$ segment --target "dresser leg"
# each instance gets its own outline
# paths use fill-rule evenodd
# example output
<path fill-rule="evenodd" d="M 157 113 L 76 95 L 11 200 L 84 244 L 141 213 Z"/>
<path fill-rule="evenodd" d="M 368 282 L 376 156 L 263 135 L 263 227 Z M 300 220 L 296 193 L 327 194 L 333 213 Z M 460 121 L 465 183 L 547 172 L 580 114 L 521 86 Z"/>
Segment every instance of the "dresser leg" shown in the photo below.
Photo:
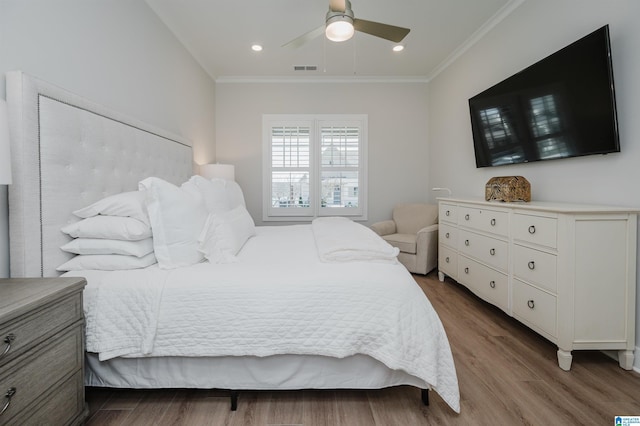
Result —
<path fill-rule="evenodd" d="M 438 278 L 440 282 L 444 282 L 445 278 L 445 277 L 444 273 L 443 273 L 439 271 L 438 272 Z"/>
<path fill-rule="evenodd" d="M 619 352 L 618 350 L 618 355 L 619 363 L 620 367 L 626 370 L 631 370 L 633 369 L 634 357 L 634 352 L 630 350 L 620 350 Z"/>
<path fill-rule="evenodd" d="M 571 351 L 565 351 L 561 349 L 558 349 L 557 353 L 558 363 L 560 368 L 566 371 L 569 371 L 571 367 L 572 360 L 572 356 Z"/>

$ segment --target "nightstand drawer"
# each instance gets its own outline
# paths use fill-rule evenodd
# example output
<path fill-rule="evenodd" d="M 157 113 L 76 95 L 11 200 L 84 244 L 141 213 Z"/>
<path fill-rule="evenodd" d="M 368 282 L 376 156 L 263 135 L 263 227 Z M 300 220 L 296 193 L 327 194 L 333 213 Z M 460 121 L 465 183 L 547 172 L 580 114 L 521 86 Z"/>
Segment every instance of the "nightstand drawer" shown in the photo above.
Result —
<path fill-rule="evenodd" d="M 17 356 L 23 351 L 33 345 L 76 321 L 81 319 L 83 314 L 82 309 L 82 300 L 81 293 L 77 293 L 49 307 L 43 309 L 9 324 L 4 324 L 0 329 L 0 354 L 4 351 L 7 345 L 4 340 L 10 340 L 10 348 L 4 357 L 0 357 L 0 366 L 6 364 Z"/>
<path fill-rule="evenodd" d="M 7 421 L 19 413 L 41 396 L 41 394 L 63 378 L 78 370 L 82 370 L 83 354 L 82 350 L 83 334 L 82 322 L 64 333 L 53 336 L 50 343 L 40 345 L 32 349 L 29 354 L 13 363 L 4 366 L 0 375 L 0 391 L 3 395 L 9 389 L 16 389 L 9 406 L 0 419 L 1 423 Z"/>
<path fill-rule="evenodd" d="M 76 373 L 64 382 L 55 386 L 50 394 L 45 397 L 45 401 L 36 408 L 35 414 L 23 420 L 19 418 L 14 419 L 22 424 L 29 425 L 58 425 L 69 424 L 77 417 L 77 413 L 81 412 L 85 409 L 84 404 L 82 388 L 83 388 L 83 379 L 82 370 L 78 370 Z M 31 411 L 26 414 L 28 416 L 32 413 Z"/>
<path fill-rule="evenodd" d="M 438 240 L 441 244 L 445 244 L 451 247 L 455 248 L 457 241 L 457 234 L 458 230 L 456 227 L 442 223 L 441 223 L 438 230 L 439 232 L 439 240 Z"/>
<path fill-rule="evenodd" d="M 557 301 L 556 297 L 532 286 L 515 279 L 513 282 L 512 308 L 514 316 L 533 327 L 538 329 L 555 338 L 557 335 Z"/>

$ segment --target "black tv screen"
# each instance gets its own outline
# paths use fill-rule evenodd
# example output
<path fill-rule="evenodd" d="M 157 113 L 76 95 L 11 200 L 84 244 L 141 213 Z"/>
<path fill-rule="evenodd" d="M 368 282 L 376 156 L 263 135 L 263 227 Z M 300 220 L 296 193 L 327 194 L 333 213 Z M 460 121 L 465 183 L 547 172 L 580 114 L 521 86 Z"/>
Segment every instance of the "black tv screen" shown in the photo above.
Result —
<path fill-rule="evenodd" d="M 603 154 L 620 151 L 608 25 L 590 34 L 477 95 L 469 99 L 474 146 L 477 167 L 486 167 L 597 154 Z"/>

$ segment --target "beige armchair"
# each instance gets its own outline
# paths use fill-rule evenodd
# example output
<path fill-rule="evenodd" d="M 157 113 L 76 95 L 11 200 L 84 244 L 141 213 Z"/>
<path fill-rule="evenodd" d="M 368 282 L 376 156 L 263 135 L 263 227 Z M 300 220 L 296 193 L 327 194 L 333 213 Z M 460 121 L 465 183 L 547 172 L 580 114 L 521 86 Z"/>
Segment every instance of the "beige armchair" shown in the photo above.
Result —
<path fill-rule="evenodd" d="M 375 223 L 371 227 L 375 232 L 392 245 L 400 249 L 398 259 L 411 273 L 426 274 L 437 266 L 438 228 L 438 205 L 426 204 L 400 204 L 394 207 L 392 215 L 393 219 Z"/>

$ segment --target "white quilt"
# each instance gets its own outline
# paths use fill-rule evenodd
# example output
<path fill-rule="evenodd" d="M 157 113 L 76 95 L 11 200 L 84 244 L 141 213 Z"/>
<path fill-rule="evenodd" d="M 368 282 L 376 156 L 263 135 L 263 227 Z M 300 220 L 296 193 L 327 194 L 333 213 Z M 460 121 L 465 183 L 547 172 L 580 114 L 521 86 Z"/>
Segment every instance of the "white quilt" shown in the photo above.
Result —
<path fill-rule="evenodd" d="M 258 227 L 256 236 L 248 240 L 238 255 L 239 263 L 215 264 L 203 263 L 186 268 L 161 270 L 156 267 L 133 271 L 89 271 L 68 273 L 87 277 L 88 285 L 85 291 L 86 337 L 87 351 L 98 353 L 101 360 L 114 357 L 167 356 L 266 356 L 280 354 L 313 354 L 341 358 L 356 354 L 365 354 L 382 362 L 389 368 L 403 370 L 426 381 L 455 411 L 459 413 L 459 394 L 457 378 L 449 344 L 440 320 L 422 291 L 402 265 L 373 262 L 353 262 L 325 263 L 319 260 L 311 224 L 281 227 Z"/>

